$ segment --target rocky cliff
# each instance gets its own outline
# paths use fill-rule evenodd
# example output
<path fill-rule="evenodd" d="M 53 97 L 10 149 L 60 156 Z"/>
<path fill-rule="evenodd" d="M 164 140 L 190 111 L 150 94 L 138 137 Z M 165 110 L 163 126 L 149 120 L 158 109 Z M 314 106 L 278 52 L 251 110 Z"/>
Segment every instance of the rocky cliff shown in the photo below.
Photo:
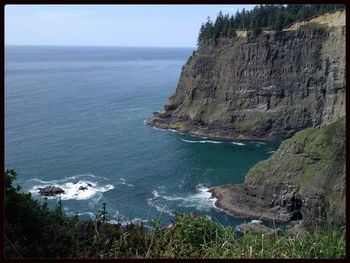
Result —
<path fill-rule="evenodd" d="M 193 57 L 188 60 L 184 67 L 175 93 L 166 103 L 163 110 L 154 114 L 146 123 L 162 128 L 169 128 L 196 135 L 233 139 L 258 139 L 265 140 L 289 137 L 298 130 L 309 127 L 322 127 L 345 115 L 345 21 L 345 11 L 335 12 L 334 18 L 340 21 L 329 25 L 312 23 L 309 28 L 304 25 L 303 29 L 263 33 L 256 37 L 239 37 L 232 39 L 218 39 L 214 41 L 202 41 Z"/>
<path fill-rule="evenodd" d="M 244 185 L 227 185 L 214 188 L 210 190 L 217 199 L 218 206 L 239 217 L 248 218 L 258 218 L 285 222 L 303 219 L 306 223 L 323 222 L 333 223 L 341 225 L 345 224 L 345 142 L 346 138 L 345 127 L 345 119 L 343 118 L 323 128 L 308 128 L 297 133 L 291 138 L 285 140 L 280 146 L 277 152 L 268 159 L 257 164 L 247 173 Z"/>
<path fill-rule="evenodd" d="M 256 37 L 242 35 L 234 39 L 218 39 L 214 41 L 201 42 L 196 53 L 185 64 L 175 93 L 166 103 L 163 109 L 152 116 L 146 123 L 162 128 L 168 128 L 195 135 L 231 139 L 258 139 L 263 140 L 286 139 L 275 153 L 267 160 L 259 163 L 249 171 L 243 184 L 218 186 L 209 191 L 218 199 L 216 205 L 239 217 L 246 218 L 256 218 L 286 222 L 303 219 L 305 223 L 318 222 L 335 223 L 341 225 L 345 224 L 345 66 L 345 11 L 338 11 L 303 22 L 299 22 L 280 32 L 265 32 Z"/>

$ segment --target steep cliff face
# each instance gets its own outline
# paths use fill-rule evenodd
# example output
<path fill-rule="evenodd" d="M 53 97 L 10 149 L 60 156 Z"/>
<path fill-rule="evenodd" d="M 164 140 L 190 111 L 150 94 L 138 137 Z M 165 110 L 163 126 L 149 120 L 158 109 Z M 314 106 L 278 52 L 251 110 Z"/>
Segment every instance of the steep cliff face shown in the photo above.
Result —
<path fill-rule="evenodd" d="M 262 34 L 257 37 L 238 37 L 234 39 L 219 39 L 214 42 L 202 42 L 194 56 L 184 66 L 175 94 L 168 100 L 163 110 L 154 114 L 146 123 L 163 128 L 169 128 L 197 135 L 234 139 L 273 139 L 290 137 L 293 133 L 307 127 L 322 127 L 345 115 L 345 25 L 331 27 L 322 27 Z M 345 12 L 341 12 L 341 16 L 345 18 Z"/>
<path fill-rule="evenodd" d="M 303 219 L 306 223 L 325 222 L 346 225 L 345 214 L 345 141 L 346 137 L 345 128 L 345 119 L 342 118 L 324 128 L 309 128 L 299 132 L 282 143 L 277 151 L 268 159 L 257 164 L 248 172 L 244 184 L 238 185 L 227 185 L 210 189 L 214 196 L 218 198 L 217 205 L 237 216 L 259 218 L 286 222 L 292 220 Z"/>
<path fill-rule="evenodd" d="M 149 119 L 146 123 L 163 128 L 168 128 L 195 135 L 233 139 L 286 139 L 279 148 L 268 160 L 260 162 L 249 171 L 243 184 L 214 187 L 210 191 L 217 199 L 217 205 L 238 217 L 255 218 L 285 222 L 302 219 L 307 223 L 319 221 L 345 225 L 345 62 L 345 10 L 314 18 L 309 21 L 298 22 L 281 32 L 266 32 L 256 37 L 246 37 L 245 33 L 234 39 L 218 39 L 214 41 L 202 42 L 194 56 L 190 58 L 184 67 L 175 93 L 167 102 L 162 110 Z"/>

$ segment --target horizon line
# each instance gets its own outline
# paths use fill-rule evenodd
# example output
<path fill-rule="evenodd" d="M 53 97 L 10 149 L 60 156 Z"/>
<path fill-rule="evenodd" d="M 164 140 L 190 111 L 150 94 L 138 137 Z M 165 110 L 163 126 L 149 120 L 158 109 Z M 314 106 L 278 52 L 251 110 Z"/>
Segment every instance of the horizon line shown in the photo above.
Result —
<path fill-rule="evenodd" d="M 123 48 L 192 48 L 197 49 L 197 46 L 192 47 L 190 46 L 136 46 L 116 45 L 74 45 L 66 44 L 62 45 L 58 44 L 5 44 L 4 47 L 10 46 L 27 47 L 104 47 Z"/>

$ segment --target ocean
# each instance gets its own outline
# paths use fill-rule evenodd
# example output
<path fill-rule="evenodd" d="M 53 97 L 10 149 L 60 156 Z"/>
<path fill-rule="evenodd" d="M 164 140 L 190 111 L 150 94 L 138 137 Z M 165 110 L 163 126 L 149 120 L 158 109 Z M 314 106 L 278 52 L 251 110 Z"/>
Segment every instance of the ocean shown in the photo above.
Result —
<path fill-rule="evenodd" d="M 278 148 L 280 142 L 269 142 L 247 141 L 241 142 L 212 140 L 161 130 L 145 125 L 144 121 L 155 111 L 160 110 L 166 101 L 175 91 L 182 67 L 194 48 L 143 48 L 109 47 L 5 46 L 5 169 L 15 169 L 18 175 L 17 182 L 25 192 L 31 192 L 34 198 L 44 199 L 38 195 L 38 188 L 53 185 L 63 188 L 66 192 L 61 196 L 64 212 L 69 215 L 78 214 L 82 220 L 93 218 L 102 207 L 104 201 L 107 205 L 107 219 L 113 223 L 142 222 L 148 226 L 152 219 L 158 219 L 164 224 L 170 223 L 176 212 L 189 212 L 206 216 L 211 220 L 226 225 L 237 225 L 243 221 L 225 213 L 214 205 L 215 201 L 207 191 L 209 187 L 232 183 L 243 183 L 246 172 L 259 161 L 266 159 Z M 49 198 L 48 203 L 53 209 L 57 204 L 58 198 Z M 87 186 L 86 190 L 78 189 Z"/>

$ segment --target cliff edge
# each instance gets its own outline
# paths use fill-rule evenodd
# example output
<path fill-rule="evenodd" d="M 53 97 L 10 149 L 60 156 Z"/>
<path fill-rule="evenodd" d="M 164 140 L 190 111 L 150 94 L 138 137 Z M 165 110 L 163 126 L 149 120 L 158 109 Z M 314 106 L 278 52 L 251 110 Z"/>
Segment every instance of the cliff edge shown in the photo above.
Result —
<path fill-rule="evenodd" d="M 209 190 L 217 200 L 216 205 L 238 217 L 245 218 L 259 218 L 265 220 L 273 220 L 281 222 L 288 222 L 292 220 L 303 220 L 308 224 L 316 222 L 325 222 L 334 224 L 345 225 L 345 163 L 345 142 L 346 138 L 345 127 L 345 118 L 342 118 L 332 124 L 322 128 L 309 128 L 296 133 L 292 138 L 286 139 L 269 159 L 260 162 L 251 169 L 246 176 L 245 183 L 238 185 L 226 185 L 213 188 Z"/>
<path fill-rule="evenodd" d="M 289 30 L 278 32 L 265 32 L 256 37 L 237 37 L 233 39 L 221 38 L 214 40 L 201 41 L 197 51 L 187 62 L 183 68 L 175 94 L 167 101 L 163 109 L 147 120 L 148 124 L 167 129 L 173 129 L 190 134 L 215 138 L 272 140 L 288 138 L 297 131 L 309 127 L 324 127 L 345 114 L 345 21 L 345 11 L 334 12 L 333 16 L 325 15 L 329 24 L 312 22 L 297 26 L 295 30 Z M 320 17 L 314 21 L 323 21 Z"/>
<path fill-rule="evenodd" d="M 280 32 L 264 32 L 255 37 L 244 34 L 232 39 L 224 38 L 201 41 L 197 51 L 185 64 L 175 93 L 166 103 L 163 109 L 152 116 L 146 123 L 165 129 L 173 129 L 194 135 L 225 139 L 253 139 L 265 140 L 286 139 L 269 159 L 257 164 L 249 171 L 243 184 L 214 187 L 210 191 L 217 200 L 216 205 L 237 217 L 246 218 L 255 218 L 285 222 L 303 219 L 305 223 L 322 222 L 345 225 L 345 95 L 346 89 L 345 66 L 345 11 L 335 11 L 304 21 L 299 21 Z"/>

